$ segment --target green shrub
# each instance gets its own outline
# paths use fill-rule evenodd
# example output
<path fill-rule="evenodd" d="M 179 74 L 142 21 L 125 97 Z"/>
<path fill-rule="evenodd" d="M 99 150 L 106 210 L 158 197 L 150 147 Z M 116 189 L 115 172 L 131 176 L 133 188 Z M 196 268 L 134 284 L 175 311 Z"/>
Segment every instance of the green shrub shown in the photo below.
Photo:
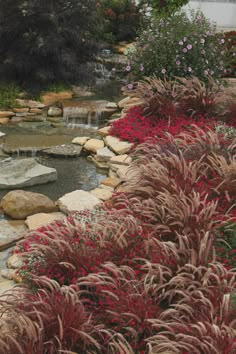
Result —
<path fill-rule="evenodd" d="M 189 2 L 188 0 L 153 0 L 152 3 L 155 14 L 156 15 L 161 17 L 168 16 L 174 13 L 180 8 Z"/>
<path fill-rule="evenodd" d="M 161 19 L 151 24 L 150 28 L 142 32 L 139 37 L 135 49 L 129 54 L 130 64 L 126 67 L 126 71 L 133 74 L 136 78 L 140 78 L 147 76 L 155 75 L 163 78 L 164 76 L 168 78 L 174 76 L 187 77 L 193 75 L 206 81 L 206 77 L 210 75 L 214 78 L 219 78 L 224 72 L 224 62 L 225 58 L 224 41 L 224 37 L 216 37 L 216 27 L 199 12 L 193 12 L 189 18 L 185 12 L 181 12 L 174 15 L 168 19 Z"/>
<path fill-rule="evenodd" d="M 98 8 L 104 22 L 104 32 L 102 37 L 109 42 L 119 40 L 129 40 L 134 38 L 139 24 L 139 12 L 134 0 L 122 0 L 124 1 L 116 0 L 101 0 L 98 4 Z"/>
<path fill-rule="evenodd" d="M 8 109 L 13 108 L 17 106 L 17 104 L 15 100 L 17 99 L 20 92 L 20 89 L 16 84 L 12 83 L 2 83 L 4 82 L 0 83 L 0 109 Z"/>

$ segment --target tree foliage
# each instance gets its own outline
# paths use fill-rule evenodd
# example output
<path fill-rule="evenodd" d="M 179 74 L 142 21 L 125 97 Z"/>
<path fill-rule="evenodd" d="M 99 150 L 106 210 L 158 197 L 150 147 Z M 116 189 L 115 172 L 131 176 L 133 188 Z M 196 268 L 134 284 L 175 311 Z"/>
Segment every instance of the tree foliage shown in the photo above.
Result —
<path fill-rule="evenodd" d="M 161 16 L 160 17 L 172 15 L 174 13 L 183 6 L 189 2 L 189 0 L 152 0 L 152 5 L 157 16 Z"/>
<path fill-rule="evenodd" d="M 96 4 L 96 0 L 0 0 L 0 78 L 13 78 L 21 83 L 30 82 L 33 84 L 40 83 L 45 84 L 60 81 L 73 81 L 79 76 L 79 65 L 91 59 L 95 52 L 94 36 L 97 29 Z"/>

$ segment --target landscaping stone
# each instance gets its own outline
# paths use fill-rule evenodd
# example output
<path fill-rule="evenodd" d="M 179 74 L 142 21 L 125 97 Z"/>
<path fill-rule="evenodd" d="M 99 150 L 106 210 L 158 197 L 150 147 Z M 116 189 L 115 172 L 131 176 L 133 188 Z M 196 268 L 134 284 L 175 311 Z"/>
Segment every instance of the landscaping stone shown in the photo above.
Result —
<path fill-rule="evenodd" d="M 0 132 L 0 137 L 4 137 L 6 134 L 2 132 Z"/>
<path fill-rule="evenodd" d="M 36 162 L 35 158 L 27 158 L 27 159 L 4 161 L 0 161 L 0 189 L 10 189 L 19 188 L 41 184 L 42 184 L 54 181 L 57 179 L 57 173 L 56 169 L 47 167 L 40 164 Z"/>
<path fill-rule="evenodd" d="M 95 188 L 95 189 L 90 191 L 90 193 L 99 199 L 103 201 L 109 200 L 112 196 L 113 192 L 102 188 Z"/>
<path fill-rule="evenodd" d="M 29 108 L 14 108 L 13 111 L 15 113 L 25 113 L 29 112 Z"/>
<path fill-rule="evenodd" d="M 97 150 L 97 153 L 95 157 L 97 161 L 102 162 L 106 162 L 108 161 L 116 155 L 107 147 L 104 147 L 104 148 Z"/>
<path fill-rule="evenodd" d="M 127 165 L 127 166 L 132 162 L 132 158 L 130 157 L 126 154 L 122 155 L 120 155 L 112 157 L 110 161 L 110 164 Z"/>
<path fill-rule="evenodd" d="M 8 258 L 7 263 L 7 267 L 10 269 L 17 269 L 22 267 L 24 263 L 23 262 L 22 256 L 21 256 L 18 254 L 14 254 Z"/>
<path fill-rule="evenodd" d="M 15 286 L 15 282 L 12 280 L 2 279 L 4 280 L 0 280 L 0 295 L 2 295 L 6 292 L 10 290 Z"/>
<path fill-rule="evenodd" d="M 30 111 L 30 113 L 37 114 L 42 114 L 42 110 L 39 108 L 31 108 Z"/>
<path fill-rule="evenodd" d="M 19 105 L 23 107 L 36 108 L 44 108 L 45 106 L 45 104 L 38 101 L 23 99 L 17 99 L 16 101 Z"/>
<path fill-rule="evenodd" d="M 5 118 L 0 118 L 0 125 L 5 125 L 9 123 L 10 119 L 7 117 Z"/>
<path fill-rule="evenodd" d="M 50 156 L 65 157 L 76 157 L 80 155 L 82 150 L 82 147 L 74 144 L 65 144 L 63 145 L 59 145 L 55 146 L 45 149 L 42 150 L 42 153 Z"/>
<path fill-rule="evenodd" d="M 109 166 L 107 162 L 105 161 L 98 161 L 97 158 L 90 155 L 90 156 L 87 157 L 87 160 L 93 162 L 97 168 L 103 169 L 107 169 L 108 171 L 109 167 Z"/>
<path fill-rule="evenodd" d="M 124 108 L 126 104 L 130 102 L 131 97 L 128 96 L 124 98 L 118 102 L 118 107 L 120 108 Z"/>
<path fill-rule="evenodd" d="M 17 124 L 23 121 L 23 117 L 19 117 L 13 116 L 15 117 L 12 117 L 10 122 L 13 124 Z"/>
<path fill-rule="evenodd" d="M 32 130 L 48 128 L 51 126 L 50 122 L 45 121 L 39 122 L 23 122 L 23 121 L 19 123 L 19 125 L 21 128 L 28 129 L 32 129 Z"/>
<path fill-rule="evenodd" d="M 106 108 L 112 108 L 117 109 L 118 108 L 116 103 L 114 102 L 108 102 L 106 106 Z"/>
<path fill-rule="evenodd" d="M 55 123 L 61 123 L 63 118 L 61 117 L 47 117 L 47 121 Z"/>
<path fill-rule="evenodd" d="M 44 117 L 39 115 L 35 115 L 31 116 L 28 115 L 22 119 L 24 120 L 22 121 L 27 122 L 44 122 L 45 120 L 45 118 Z"/>
<path fill-rule="evenodd" d="M 40 227 L 45 226 L 55 221 L 63 219 L 66 217 L 64 213 L 59 212 L 55 212 L 53 213 L 40 213 L 29 216 L 27 218 L 25 222 L 26 226 L 27 224 L 28 229 L 33 230 L 37 229 Z"/>
<path fill-rule="evenodd" d="M 11 247 L 17 243 L 19 241 L 24 238 L 24 234 L 27 229 L 23 222 L 22 221 L 10 220 L 12 221 L 6 220 L 0 220 L 0 251 L 2 251 Z"/>
<path fill-rule="evenodd" d="M 100 204 L 101 202 L 98 198 L 94 196 L 90 193 L 82 190 L 77 190 L 70 193 L 66 194 L 62 197 L 58 199 L 57 204 L 60 210 L 65 213 L 68 214 L 72 212 L 75 212 L 87 209 L 92 209 L 96 206 Z"/>
<path fill-rule="evenodd" d="M 95 153 L 100 149 L 102 149 L 104 146 L 104 142 L 102 140 L 96 139 L 90 139 L 85 143 L 84 148 L 85 150 Z"/>
<path fill-rule="evenodd" d="M 132 97 L 126 96 L 128 97 L 126 97 L 120 101 L 118 103 L 118 107 L 121 108 L 125 108 L 129 107 L 129 108 L 133 106 L 142 104 L 142 100 L 141 102 L 140 98 Z"/>
<path fill-rule="evenodd" d="M 63 100 L 72 99 L 73 92 L 70 90 L 65 90 L 67 91 L 62 91 L 57 93 L 53 92 L 48 92 L 42 95 L 41 94 L 41 99 L 44 105 L 48 106 L 56 103 Z"/>
<path fill-rule="evenodd" d="M 102 128 L 97 131 L 97 133 L 103 137 L 107 136 L 108 134 L 109 136 L 110 126 L 105 126 L 107 127 Z"/>
<path fill-rule="evenodd" d="M 62 112 L 63 113 L 61 108 L 52 106 L 53 107 L 50 107 L 47 113 L 48 116 L 51 117 L 55 117 L 62 116 Z"/>
<path fill-rule="evenodd" d="M 103 184 L 102 183 L 99 187 L 99 188 L 108 190 L 112 192 L 114 192 L 114 188 L 112 187 L 107 186 Z"/>
<path fill-rule="evenodd" d="M 116 172 L 118 176 L 121 180 L 126 180 L 128 178 L 128 174 L 129 166 L 120 166 L 119 170 L 118 168 Z"/>
<path fill-rule="evenodd" d="M 38 213 L 47 213 L 56 211 L 57 209 L 53 201 L 46 196 L 38 193 L 28 192 L 21 190 L 16 190 L 8 193 L 3 197 L 0 204 L 4 212 L 4 213 L 8 215 L 14 219 L 24 219 L 28 216 Z"/>
<path fill-rule="evenodd" d="M 121 181 L 119 178 L 111 177 L 104 179 L 101 183 L 101 185 L 103 185 L 115 188 L 119 185 L 120 185 Z"/>
<path fill-rule="evenodd" d="M 77 144 L 82 146 L 91 138 L 89 137 L 77 137 L 73 139 L 72 142 L 73 144 Z"/>
<path fill-rule="evenodd" d="M 129 142 L 122 141 L 115 137 L 111 136 L 108 136 L 104 138 L 104 140 L 107 146 L 113 151 L 117 154 L 120 155 L 127 154 L 125 153 L 129 152 L 133 145 L 132 143 L 127 143 Z"/>
<path fill-rule="evenodd" d="M 0 118 L 2 118 L 11 117 L 15 115 L 15 113 L 11 111 L 0 111 Z"/>
<path fill-rule="evenodd" d="M 117 176 L 116 172 L 114 172 L 110 167 L 108 174 L 109 178 L 118 178 L 118 174 Z"/>

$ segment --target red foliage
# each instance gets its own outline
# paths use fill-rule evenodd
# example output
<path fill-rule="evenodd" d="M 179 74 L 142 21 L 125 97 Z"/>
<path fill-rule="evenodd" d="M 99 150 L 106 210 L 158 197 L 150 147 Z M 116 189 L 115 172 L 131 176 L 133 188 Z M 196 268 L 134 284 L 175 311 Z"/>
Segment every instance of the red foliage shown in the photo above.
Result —
<path fill-rule="evenodd" d="M 135 106 L 129 110 L 124 118 L 112 123 L 111 128 L 109 134 L 118 137 L 122 140 L 126 140 L 138 144 L 144 142 L 147 138 L 157 136 L 160 138 L 164 138 L 167 132 L 174 136 L 189 129 L 190 125 L 194 124 L 203 129 L 207 126 L 211 128 L 214 126 L 214 119 L 208 120 L 205 116 L 200 116 L 193 118 L 184 115 L 180 115 L 176 118 L 172 118 L 168 121 L 165 119 L 162 120 L 158 119 L 154 116 L 150 116 L 146 117 L 141 106 Z"/>

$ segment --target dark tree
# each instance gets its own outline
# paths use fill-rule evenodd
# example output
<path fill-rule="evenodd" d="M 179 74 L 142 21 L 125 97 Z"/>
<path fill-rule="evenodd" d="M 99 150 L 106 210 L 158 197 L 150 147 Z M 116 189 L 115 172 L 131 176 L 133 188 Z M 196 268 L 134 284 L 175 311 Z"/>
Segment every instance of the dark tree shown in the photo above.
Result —
<path fill-rule="evenodd" d="M 97 21 L 96 0 L 0 0 L 0 79 L 13 79 L 20 83 L 30 83 L 33 85 L 39 84 L 44 85 L 48 83 L 63 81 L 70 82 L 74 82 L 78 79 L 81 72 L 80 67 L 84 63 L 91 60 L 96 52 L 97 45 L 96 34 L 98 25 Z"/>

